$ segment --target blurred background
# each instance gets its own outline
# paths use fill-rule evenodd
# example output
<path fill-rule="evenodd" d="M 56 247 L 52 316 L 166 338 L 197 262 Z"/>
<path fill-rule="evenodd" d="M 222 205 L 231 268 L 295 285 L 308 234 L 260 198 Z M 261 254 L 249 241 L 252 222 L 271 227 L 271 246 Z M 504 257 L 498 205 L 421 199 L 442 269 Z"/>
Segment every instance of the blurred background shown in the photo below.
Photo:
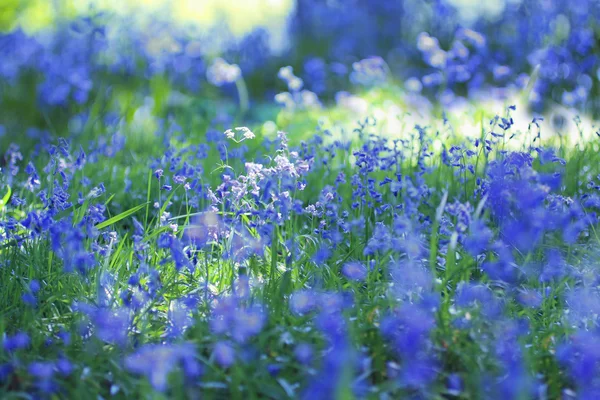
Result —
<path fill-rule="evenodd" d="M 170 1 L 160 0 L 3 0 L 0 5 L 0 131 L 34 138 L 48 131 L 63 132 L 89 122 L 90 114 L 123 116 L 129 121 L 145 112 L 165 119 L 176 107 L 194 107 L 205 110 L 216 102 L 231 110 L 241 105 L 246 119 L 264 120 L 278 111 L 269 107 L 298 108 L 359 105 L 349 94 L 360 94 L 377 87 L 385 91 L 393 88 L 402 94 L 402 102 L 416 109 L 446 110 L 495 98 L 502 103 L 518 97 L 528 110 L 539 114 L 550 108 L 564 107 L 585 115 L 598 116 L 599 68 L 600 0 L 584 0 L 571 3 L 560 0 L 510 0 L 485 2 L 469 0 L 247 0 L 243 1 L 191 0 Z M 287 76 L 280 75 L 281 67 L 292 67 Z"/>
<path fill-rule="evenodd" d="M 164 19 L 180 25 L 193 25 L 194 32 L 203 31 L 204 33 L 224 22 L 235 37 L 240 38 L 261 26 L 269 31 L 273 49 L 280 49 L 286 45 L 286 29 L 287 19 L 294 9 L 295 0 L 255 0 L 226 2 L 215 0 L 183 0 L 175 2 L 164 0 L 125 0 L 116 2 L 108 0 L 5 0 L 2 10 L 2 19 L 4 31 L 19 27 L 30 33 L 46 28 L 66 19 L 89 16 L 101 11 L 135 20 L 139 22 L 152 15 L 162 14 Z"/>
<path fill-rule="evenodd" d="M 88 15 L 92 11 L 102 10 L 122 15 L 146 15 L 158 12 L 167 12 L 172 19 L 178 23 L 192 23 L 201 28 L 215 25 L 224 21 L 229 25 L 233 33 L 240 36 L 248 33 L 259 26 L 268 29 L 279 46 L 285 45 L 284 38 L 287 34 L 286 27 L 288 18 L 296 11 L 296 0 L 254 0 L 227 2 L 215 0 L 184 0 L 173 2 L 166 0 L 125 0 L 117 2 L 106 0 L 55 0 L 51 1 L 35 0 L 5 0 L 2 10 L 2 18 L 4 30 L 19 26 L 30 32 L 47 26 L 62 18 L 71 18 Z M 507 1 L 512 5 L 519 4 L 522 0 L 499 0 L 492 2 L 484 2 L 473 0 L 446 0 L 447 4 L 456 8 L 462 21 L 467 24 L 475 22 L 480 17 L 496 19 L 505 8 Z M 325 4 L 334 5 L 333 1 L 326 1 Z"/>

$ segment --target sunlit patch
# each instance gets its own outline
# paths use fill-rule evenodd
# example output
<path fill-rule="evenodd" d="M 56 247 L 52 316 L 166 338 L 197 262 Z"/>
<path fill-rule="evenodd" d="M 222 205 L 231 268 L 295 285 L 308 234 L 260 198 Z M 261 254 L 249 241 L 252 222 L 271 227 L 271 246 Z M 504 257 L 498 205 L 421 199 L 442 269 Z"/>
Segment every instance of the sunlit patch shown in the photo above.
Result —
<path fill-rule="evenodd" d="M 457 140 L 461 138 L 480 139 L 486 135 L 490 138 L 490 132 L 504 135 L 505 148 L 519 149 L 532 143 L 536 135 L 540 133 L 542 141 L 572 145 L 596 139 L 597 124 L 590 116 L 583 115 L 576 110 L 557 105 L 553 106 L 543 119 L 528 110 L 528 105 L 524 103 L 519 92 L 508 99 L 495 99 L 492 94 L 485 100 L 464 103 L 446 110 L 438 106 L 434 109 L 430 107 L 422 107 L 413 101 L 417 95 L 405 92 L 399 89 L 393 95 L 382 93 L 379 89 L 375 88 L 362 94 L 353 95 L 343 92 L 338 94 L 337 107 L 353 114 L 354 118 L 363 119 L 371 117 L 376 121 L 376 129 L 378 133 L 391 139 L 408 137 L 413 128 L 418 125 L 440 133 L 440 140 L 434 141 L 434 149 L 439 149 L 443 142 L 449 138 L 453 138 Z M 508 111 L 515 122 L 509 131 L 504 132 L 496 125 L 489 123 L 496 116 L 505 117 Z M 514 111 L 507 108 L 514 105 Z M 537 117 L 536 123 L 531 122 Z M 348 123 L 347 128 L 352 124 Z"/>

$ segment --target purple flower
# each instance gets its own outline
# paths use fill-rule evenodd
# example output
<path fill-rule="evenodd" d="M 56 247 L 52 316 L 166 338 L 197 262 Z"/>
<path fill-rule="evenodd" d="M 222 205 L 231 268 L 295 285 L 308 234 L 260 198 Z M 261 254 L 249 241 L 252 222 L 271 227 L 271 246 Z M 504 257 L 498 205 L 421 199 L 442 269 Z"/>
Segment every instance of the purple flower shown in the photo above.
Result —
<path fill-rule="evenodd" d="M 453 373 L 448 376 L 446 386 L 449 394 L 453 396 L 458 396 L 462 393 L 463 389 L 463 381 L 459 374 Z"/>
<path fill-rule="evenodd" d="M 301 290 L 303 291 L 298 291 L 291 295 L 289 304 L 292 312 L 300 315 L 305 314 L 313 310 L 316 306 L 315 292 L 307 290 Z"/>
<path fill-rule="evenodd" d="M 277 364 L 270 364 L 267 366 L 267 370 L 271 376 L 277 376 L 281 370 L 282 368 L 282 366 Z"/>
<path fill-rule="evenodd" d="M 367 268 L 361 263 L 357 261 L 351 261 L 343 265 L 342 270 L 343 275 L 347 278 L 351 280 L 358 281 L 364 281 L 367 276 Z"/>
<path fill-rule="evenodd" d="M 321 246 L 315 253 L 313 256 L 312 260 L 319 266 L 320 266 L 326 262 L 331 256 L 331 250 L 326 246 Z"/>
<path fill-rule="evenodd" d="M 17 332 L 12 336 L 8 336 L 4 339 L 3 346 L 6 352 L 11 352 L 25 348 L 30 345 L 30 336 L 23 332 Z"/>
<path fill-rule="evenodd" d="M 39 389 L 43 391 L 50 392 L 54 391 L 54 384 L 52 380 L 54 373 L 54 364 L 50 362 L 32 362 L 28 368 L 28 373 L 36 378 L 36 385 Z"/>
<path fill-rule="evenodd" d="M 9 363 L 3 363 L 5 364 L 0 364 L 0 382 L 5 382 L 6 378 L 7 378 L 13 373 L 14 369 L 13 365 Z"/>
<path fill-rule="evenodd" d="M 22 294 L 21 298 L 25 304 L 26 304 L 31 307 L 35 307 L 37 304 L 37 298 L 29 291 Z"/>
<path fill-rule="evenodd" d="M 34 279 L 30 281 L 29 287 L 29 291 L 30 289 L 31 293 L 36 294 L 38 293 L 41 287 L 39 281 Z"/>
<path fill-rule="evenodd" d="M 529 289 L 525 289 L 518 292 L 517 297 L 518 301 L 523 305 L 527 307 L 534 308 L 540 307 L 543 300 L 543 296 L 537 291 Z"/>
<path fill-rule="evenodd" d="M 250 338 L 260 333 L 265 323 L 266 318 L 263 309 L 257 307 L 246 309 L 241 309 L 239 308 L 235 311 L 233 319 L 233 329 L 231 334 L 235 341 L 239 343 L 242 343 L 246 341 Z"/>
<path fill-rule="evenodd" d="M 493 237 L 493 232 L 486 226 L 484 222 L 478 219 L 473 221 L 470 226 L 469 232 L 468 236 L 464 238 L 463 245 L 465 249 L 471 256 L 476 257 L 487 250 L 487 246 L 488 246 Z"/>
<path fill-rule="evenodd" d="M 137 374 L 146 376 L 154 388 L 159 391 L 164 391 L 167 389 L 168 377 L 171 371 L 181 364 L 187 377 L 197 376 L 201 371 L 195 359 L 195 349 L 193 345 L 188 343 L 168 345 L 149 344 L 142 347 L 135 353 L 126 357 L 125 362 L 125 366 L 129 371 Z"/>
<path fill-rule="evenodd" d="M 217 364 L 222 367 L 227 368 L 231 366 L 235 363 L 236 356 L 235 351 L 231 344 L 227 342 L 222 341 L 216 343 L 213 350 L 213 356 Z"/>
<path fill-rule="evenodd" d="M 310 344 L 306 343 L 301 343 L 297 345 L 294 351 L 294 355 L 299 362 L 304 365 L 308 365 L 311 363 L 313 356 L 313 348 Z"/>
<path fill-rule="evenodd" d="M 82 303 L 74 303 L 74 309 L 87 315 L 90 319 L 95 328 L 94 331 L 98 339 L 112 344 L 125 345 L 128 339 L 128 334 L 132 316 L 130 310 L 125 307 L 114 309 L 103 307 L 97 307 Z"/>
<path fill-rule="evenodd" d="M 166 336 L 171 339 L 179 338 L 184 334 L 186 330 L 192 323 L 192 319 L 190 315 L 190 312 L 183 302 L 179 301 L 174 301 L 169 309 L 168 316 L 168 322 L 166 330 Z"/>
<path fill-rule="evenodd" d="M 40 288 L 40 282 L 34 279 L 30 283 L 26 292 L 22 294 L 22 298 L 23 302 L 32 307 L 35 307 L 37 304 L 37 299 L 36 294 L 39 292 Z"/>
<path fill-rule="evenodd" d="M 422 389 L 426 387 L 436 378 L 438 371 L 438 362 L 434 359 L 430 357 L 425 358 L 420 358 L 413 360 L 402 368 L 402 372 L 399 377 L 402 384 L 410 388 L 420 388 Z"/>
<path fill-rule="evenodd" d="M 65 376 L 69 376 L 73 371 L 74 367 L 70 360 L 69 361 L 66 357 L 62 356 L 56 362 L 56 368 L 61 375 Z"/>
<path fill-rule="evenodd" d="M 391 241 L 392 239 L 389 230 L 387 226 L 380 222 L 375 225 L 372 237 L 369 240 L 363 252 L 365 255 L 369 255 L 374 254 L 378 252 L 383 252 L 387 251 L 390 247 Z"/>

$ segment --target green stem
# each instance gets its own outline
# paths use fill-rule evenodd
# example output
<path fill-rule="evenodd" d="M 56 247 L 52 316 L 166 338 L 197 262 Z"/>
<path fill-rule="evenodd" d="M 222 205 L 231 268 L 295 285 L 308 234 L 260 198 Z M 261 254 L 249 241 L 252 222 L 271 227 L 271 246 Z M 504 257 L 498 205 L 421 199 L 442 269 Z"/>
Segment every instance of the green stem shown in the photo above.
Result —
<path fill-rule="evenodd" d="M 249 108 L 249 96 L 247 87 L 243 78 L 239 77 L 235 82 L 238 94 L 241 112 L 243 115 L 247 112 Z"/>

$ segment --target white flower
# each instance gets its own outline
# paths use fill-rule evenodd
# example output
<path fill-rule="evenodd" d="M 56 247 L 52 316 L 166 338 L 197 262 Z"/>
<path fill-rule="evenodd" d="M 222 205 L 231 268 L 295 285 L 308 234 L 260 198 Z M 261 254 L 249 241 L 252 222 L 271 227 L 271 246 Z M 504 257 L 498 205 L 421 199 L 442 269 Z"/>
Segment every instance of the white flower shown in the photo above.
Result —
<path fill-rule="evenodd" d="M 221 86 L 228 83 L 232 83 L 241 77 L 241 70 L 239 66 L 235 64 L 231 64 L 227 63 L 224 59 L 220 58 L 216 58 L 213 62 L 211 66 L 207 70 L 207 80 L 212 84 L 216 86 Z"/>
<path fill-rule="evenodd" d="M 239 143 L 244 140 L 251 139 L 255 138 L 255 135 L 249 128 L 245 127 L 234 127 L 236 128 L 226 130 L 224 133 L 227 138 L 231 139 L 237 143 Z M 236 135 L 236 132 L 241 132 L 243 137 L 242 139 L 238 140 L 235 139 Z"/>
<path fill-rule="evenodd" d="M 294 77 L 293 70 L 294 69 L 290 66 L 281 67 L 278 73 L 278 77 L 283 80 L 287 80 L 286 81 L 293 77 Z"/>
<path fill-rule="evenodd" d="M 255 138 L 255 135 L 249 128 L 245 127 L 236 127 L 235 130 L 243 132 L 243 135 L 244 139 L 251 139 Z"/>
<path fill-rule="evenodd" d="M 298 77 L 294 75 L 292 66 L 281 67 L 278 73 L 278 77 L 287 83 L 289 89 L 295 92 L 300 90 L 304 84 L 302 80 Z"/>
<path fill-rule="evenodd" d="M 275 102 L 283 106 L 288 109 L 293 109 L 295 105 L 295 102 L 290 92 L 283 92 L 275 95 Z"/>
<path fill-rule="evenodd" d="M 308 90 L 302 90 L 302 92 L 300 93 L 302 101 L 303 106 L 307 108 L 320 108 L 321 104 L 319 100 L 317 95 L 313 92 Z"/>
<path fill-rule="evenodd" d="M 295 76 L 294 75 L 288 82 L 288 87 L 293 91 L 297 91 L 301 89 L 303 85 L 303 81 L 299 78 Z"/>
<path fill-rule="evenodd" d="M 235 133 L 230 129 L 229 129 L 224 132 L 226 137 L 229 139 L 233 139 L 235 137 Z"/>

